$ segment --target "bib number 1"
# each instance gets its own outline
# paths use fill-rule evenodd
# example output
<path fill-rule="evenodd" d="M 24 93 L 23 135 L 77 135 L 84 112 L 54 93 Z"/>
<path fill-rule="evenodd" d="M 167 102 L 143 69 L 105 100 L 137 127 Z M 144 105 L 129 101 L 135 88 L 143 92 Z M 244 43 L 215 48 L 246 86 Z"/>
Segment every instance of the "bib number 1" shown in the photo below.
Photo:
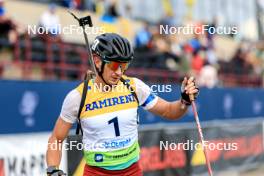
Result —
<path fill-rule="evenodd" d="M 120 130 L 119 129 L 118 118 L 116 117 L 108 121 L 108 125 L 109 124 L 113 123 L 114 124 L 115 134 L 116 136 L 120 136 Z"/>

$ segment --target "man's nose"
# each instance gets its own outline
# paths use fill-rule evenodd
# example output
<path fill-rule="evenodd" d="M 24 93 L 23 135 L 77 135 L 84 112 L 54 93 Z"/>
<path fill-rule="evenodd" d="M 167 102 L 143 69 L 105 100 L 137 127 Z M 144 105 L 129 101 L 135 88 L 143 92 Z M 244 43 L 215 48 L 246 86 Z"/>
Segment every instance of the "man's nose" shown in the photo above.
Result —
<path fill-rule="evenodd" d="M 117 70 L 114 72 L 120 76 L 121 74 L 122 76 L 122 69 L 120 65 Z"/>

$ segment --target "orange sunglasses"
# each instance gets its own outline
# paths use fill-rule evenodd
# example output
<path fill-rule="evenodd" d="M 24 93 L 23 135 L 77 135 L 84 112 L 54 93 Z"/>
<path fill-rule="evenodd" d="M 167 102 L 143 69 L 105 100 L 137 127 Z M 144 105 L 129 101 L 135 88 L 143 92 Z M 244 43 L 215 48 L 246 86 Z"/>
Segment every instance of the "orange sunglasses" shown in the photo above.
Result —
<path fill-rule="evenodd" d="M 119 70 L 117 69 L 120 67 L 122 71 L 128 70 L 127 69 L 130 63 L 128 62 L 122 62 L 108 61 L 107 63 L 106 61 L 106 65 L 113 71 Z"/>

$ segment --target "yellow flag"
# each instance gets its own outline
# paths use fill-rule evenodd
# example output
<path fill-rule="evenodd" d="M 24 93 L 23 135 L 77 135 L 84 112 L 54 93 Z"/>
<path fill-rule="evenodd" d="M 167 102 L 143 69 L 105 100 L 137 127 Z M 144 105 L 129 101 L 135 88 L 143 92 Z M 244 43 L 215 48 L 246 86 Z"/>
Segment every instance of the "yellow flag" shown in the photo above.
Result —
<path fill-rule="evenodd" d="M 193 166 L 203 165 L 206 164 L 206 160 L 205 157 L 201 143 L 200 143 L 196 145 L 198 146 L 197 147 L 192 157 L 191 164 Z"/>
<path fill-rule="evenodd" d="M 162 0 L 162 2 L 163 8 L 166 14 L 170 16 L 173 16 L 173 8 L 170 0 Z"/>
<path fill-rule="evenodd" d="M 76 170 L 73 175 L 76 176 L 83 176 L 83 174 L 85 163 L 85 161 L 86 160 L 82 159 Z"/>

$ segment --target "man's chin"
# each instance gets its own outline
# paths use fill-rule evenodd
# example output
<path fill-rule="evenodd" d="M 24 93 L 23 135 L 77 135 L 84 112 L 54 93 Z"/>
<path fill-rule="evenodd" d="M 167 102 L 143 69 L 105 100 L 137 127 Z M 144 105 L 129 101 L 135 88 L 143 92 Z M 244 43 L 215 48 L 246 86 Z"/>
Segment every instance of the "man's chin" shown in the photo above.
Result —
<path fill-rule="evenodd" d="M 117 80 L 112 80 L 108 81 L 108 84 L 111 85 L 117 85 L 119 81 L 119 79 Z"/>

